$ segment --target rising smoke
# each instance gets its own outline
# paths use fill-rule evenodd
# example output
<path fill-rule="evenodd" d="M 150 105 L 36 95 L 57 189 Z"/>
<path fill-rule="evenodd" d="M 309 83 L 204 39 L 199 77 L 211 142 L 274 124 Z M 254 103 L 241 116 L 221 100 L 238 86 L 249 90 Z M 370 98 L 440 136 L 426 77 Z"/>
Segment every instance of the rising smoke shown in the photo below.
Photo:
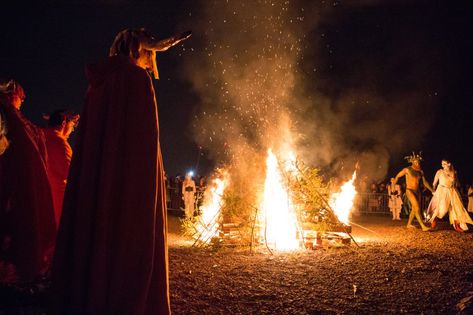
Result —
<path fill-rule="evenodd" d="M 228 0 L 224 1 L 201 1 L 186 17 L 185 25 L 192 25 L 195 36 L 186 48 L 193 56 L 183 68 L 185 77 L 191 81 L 200 98 L 195 118 L 195 133 L 197 143 L 207 150 L 209 156 L 220 163 L 230 163 L 245 176 L 261 174 L 267 149 L 271 147 L 277 151 L 281 145 L 290 143 L 302 160 L 309 164 L 328 170 L 333 174 L 349 177 L 356 162 L 360 163 L 362 171 L 372 179 L 380 179 L 386 176 L 390 156 L 414 149 L 429 127 L 434 113 L 428 100 L 419 98 L 416 85 L 396 95 L 380 83 L 377 74 L 381 67 L 395 67 L 403 64 L 403 53 L 387 53 L 385 59 L 371 58 L 379 54 L 366 52 L 366 60 L 358 53 L 337 51 L 337 44 L 330 44 L 330 38 L 340 37 L 340 19 L 349 18 L 336 2 L 314 4 L 315 1 Z M 346 40 L 345 47 L 354 42 L 352 38 Z M 410 80 L 401 76 L 399 80 Z M 415 119 L 422 114 L 422 120 Z M 396 92 L 400 87 L 393 86 Z"/>

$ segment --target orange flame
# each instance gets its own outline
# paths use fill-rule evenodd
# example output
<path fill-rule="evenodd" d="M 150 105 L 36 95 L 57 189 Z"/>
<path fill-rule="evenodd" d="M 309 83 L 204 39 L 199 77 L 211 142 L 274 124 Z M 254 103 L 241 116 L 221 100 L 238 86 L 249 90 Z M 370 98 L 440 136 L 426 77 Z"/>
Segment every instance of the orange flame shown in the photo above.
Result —
<path fill-rule="evenodd" d="M 293 207 L 287 190 L 284 185 L 278 165 L 277 158 L 269 148 L 266 163 L 266 175 L 264 189 L 263 199 L 261 207 L 262 210 L 260 219 L 265 227 L 262 232 L 262 236 L 268 243 L 273 245 L 277 250 L 291 250 L 299 248 L 299 243 L 297 239 L 297 222 Z"/>
<path fill-rule="evenodd" d="M 339 192 L 332 194 L 329 202 L 332 209 L 334 210 L 335 214 L 341 222 L 345 224 L 349 224 L 349 217 L 354 203 L 354 199 L 357 193 L 354 185 L 353 184 L 356 177 L 356 169 L 353 174 L 351 179 L 344 183 L 341 187 Z"/>
<path fill-rule="evenodd" d="M 197 226 L 197 230 L 203 235 L 202 239 L 207 240 L 205 241 L 210 242 L 212 236 L 216 235 L 220 226 L 216 223 L 219 220 L 220 210 L 222 206 L 222 197 L 225 190 L 229 183 L 229 175 L 225 170 L 220 170 L 220 177 L 216 177 L 208 187 L 204 193 L 205 197 L 204 200 L 204 204 L 200 208 L 202 214 L 201 215 L 199 224 Z"/>

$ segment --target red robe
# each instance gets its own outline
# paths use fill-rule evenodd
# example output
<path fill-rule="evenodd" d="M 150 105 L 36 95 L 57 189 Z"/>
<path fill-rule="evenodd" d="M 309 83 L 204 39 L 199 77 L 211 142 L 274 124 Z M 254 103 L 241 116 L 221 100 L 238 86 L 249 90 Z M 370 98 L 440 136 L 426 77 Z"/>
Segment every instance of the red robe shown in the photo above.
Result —
<path fill-rule="evenodd" d="M 53 128 L 45 128 L 43 129 L 46 140 L 46 145 L 48 157 L 47 170 L 48 168 L 48 175 L 53 199 L 55 219 L 56 224 L 59 225 L 63 202 L 63 199 L 68 175 L 70 163 L 72 156 L 72 149 L 66 138 L 61 133 L 61 132 Z"/>
<path fill-rule="evenodd" d="M 89 86 L 78 132 L 67 185 L 52 272 L 52 288 L 55 299 L 55 311 L 60 314 L 170 314 L 168 280 L 167 225 L 164 174 L 159 139 L 157 108 L 152 82 L 146 71 L 136 66 L 126 56 L 108 57 L 101 63 L 87 68 Z"/>
<path fill-rule="evenodd" d="M 9 258 L 16 267 L 20 281 L 31 281 L 45 272 L 49 264 L 56 235 L 56 227 L 54 219 L 54 213 L 50 188 L 48 180 L 45 162 L 47 158 L 44 142 L 44 136 L 41 130 L 28 121 L 17 109 L 10 105 L 0 104 L 4 112 L 8 131 L 8 137 L 11 142 L 9 147 L 0 158 L 0 240 L 7 235 L 11 236 L 11 247 L 6 251 Z"/>

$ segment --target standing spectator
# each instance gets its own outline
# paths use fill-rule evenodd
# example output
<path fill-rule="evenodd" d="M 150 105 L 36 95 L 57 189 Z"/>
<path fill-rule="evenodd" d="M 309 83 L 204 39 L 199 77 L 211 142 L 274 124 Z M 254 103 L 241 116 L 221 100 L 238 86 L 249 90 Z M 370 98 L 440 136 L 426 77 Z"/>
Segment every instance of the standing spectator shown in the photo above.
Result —
<path fill-rule="evenodd" d="M 369 195 L 368 204 L 370 211 L 371 212 L 378 212 L 379 204 L 379 199 L 378 188 L 376 184 L 376 183 L 373 182 L 370 187 Z"/>
<path fill-rule="evenodd" d="M 401 194 L 402 194 L 400 185 L 398 184 L 394 184 L 394 178 L 391 178 L 391 183 L 388 187 L 389 202 L 388 203 L 389 208 L 392 214 L 392 220 L 400 220 L 400 214 L 402 206 L 402 199 Z"/>
<path fill-rule="evenodd" d="M 204 176 L 200 176 L 199 179 L 199 183 L 197 189 L 196 200 L 196 204 L 198 212 L 198 215 L 200 215 L 200 208 L 203 202 L 204 193 L 206 189 L 206 185 L 205 178 Z"/>
<path fill-rule="evenodd" d="M 383 182 L 378 185 L 378 194 L 379 206 L 380 208 L 383 212 L 387 212 L 389 208 L 389 201 L 388 188 L 389 184 L 387 185 Z"/>
<path fill-rule="evenodd" d="M 178 174 L 174 177 L 173 184 L 173 185 L 171 197 L 171 208 L 174 209 L 178 210 L 180 209 L 183 202 L 182 197 L 183 199 L 182 192 L 182 182 L 180 174 Z"/>
<path fill-rule="evenodd" d="M 366 175 L 364 176 L 363 176 L 359 184 L 359 191 L 362 193 L 367 193 L 368 191 L 368 180 Z"/>
<path fill-rule="evenodd" d="M 2 255 L 10 257 L 12 265 L 16 266 L 19 281 L 31 281 L 45 273 L 49 266 L 56 235 L 56 228 L 53 205 L 46 167 L 47 158 L 44 135 L 40 128 L 34 125 L 21 113 L 20 109 L 25 98 L 24 89 L 14 80 L 0 81 L 0 109 L 4 114 L 7 127 L 10 146 L 0 158 L 0 239 Z"/>
<path fill-rule="evenodd" d="M 196 191 L 196 187 L 195 183 L 190 174 L 187 174 L 183 182 L 182 187 L 182 192 L 185 208 L 185 217 L 190 218 L 194 216 L 195 196 Z"/>
<path fill-rule="evenodd" d="M 388 186 L 390 186 L 385 184 L 385 183 L 381 183 L 379 184 L 378 193 L 384 194 L 388 194 Z"/>
<path fill-rule="evenodd" d="M 72 149 L 68 141 L 70 135 L 78 123 L 79 115 L 75 115 L 65 110 L 56 110 L 49 116 L 44 116 L 48 121 L 48 127 L 43 128 L 46 140 L 46 145 L 48 156 L 48 161 L 47 165 L 49 182 L 50 182 L 53 200 L 56 224 L 59 225 L 63 201 L 69 170 L 70 162 L 72 158 Z"/>
<path fill-rule="evenodd" d="M 5 123 L 3 111 L 0 108 L 0 156 L 5 152 L 9 145 L 9 142 L 7 136 L 7 132 L 6 123 Z"/>
<path fill-rule="evenodd" d="M 204 176 L 200 176 L 199 179 L 199 185 L 198 185 L 200 190 L 203 191 L 205 191 L 206 185 L 205 178 Z"/>
<path fill-rule="evenodd" d="M 135 314 L 170 314 L 168 271 L 167 226 L 164 173 L 160 147 L 157 105 L 152 80 L 148 71 L 157 79 L 156 51 L 164 51 L 187 37 L 189 33 L 157 41 L 144 29 L 127 29 L 117 34 L 110 50 L 109 57 L 97 64 L 87 67 L 88 88 L 67 185 L 52 273 L 52 289 L 55 305 L 55 312 L 59 314 Z"/>

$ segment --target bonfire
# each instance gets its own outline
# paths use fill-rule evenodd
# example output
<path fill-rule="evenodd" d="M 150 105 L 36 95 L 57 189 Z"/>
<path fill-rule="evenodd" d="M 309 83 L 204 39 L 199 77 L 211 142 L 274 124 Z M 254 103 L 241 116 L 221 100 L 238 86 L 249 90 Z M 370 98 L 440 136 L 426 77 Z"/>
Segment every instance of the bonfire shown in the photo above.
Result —
<path fill-rule="evenodd" d="M 329 231 L 336 231 L 345 233 L 349 235 L 351 231 L 349 227 L 349 219 L 356 193 L 354 182 L 356 178 L 356 170 L 351 178 L 335 191 L 330 191 L 328 184 L 324 182 L 317 169 L 308 167 L 296 159 L 292 152 L 286 153 L 287 159 L 279 159 L 272 149 L 268 149 L 266 161 L 264 181 L 261 191 L 255 190 L 258 195 L 254 200 L 260 200 L 257 206 L 248 204 L 248 198 L 243 198 L 232 188 L 235 184 L 230 181 L 231 176 L 227 170 L 219 170 L 216 174 L 204 195 L 204 201 L 199 210 L 200 215 L 196 218 L 187 220 L 185 225 L 194 237 L 196 246 L 216 245 L 224 243 L 243 246 L 264 245 L 270 250 L 284 251 L 305 248 L 315 248 L 319 245 L 323 235 L 327 236 Z"/>

